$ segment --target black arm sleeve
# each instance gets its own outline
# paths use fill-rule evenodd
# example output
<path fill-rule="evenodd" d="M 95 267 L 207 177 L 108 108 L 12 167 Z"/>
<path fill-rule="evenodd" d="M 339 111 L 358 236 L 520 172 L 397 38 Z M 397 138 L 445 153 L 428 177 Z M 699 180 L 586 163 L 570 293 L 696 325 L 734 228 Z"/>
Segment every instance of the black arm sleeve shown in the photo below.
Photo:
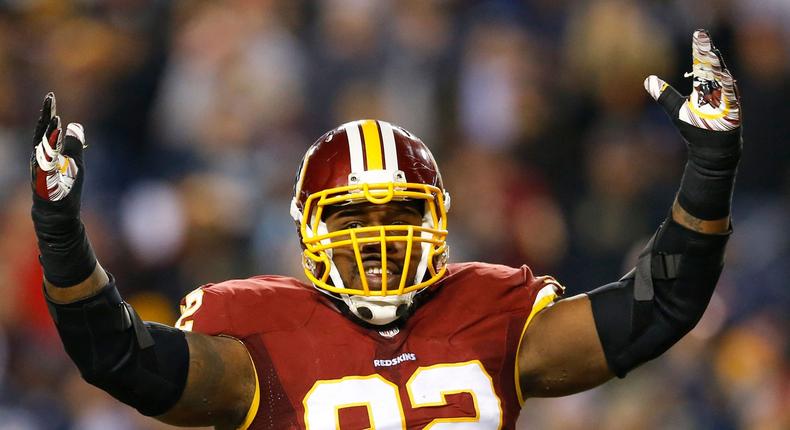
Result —
<path fill-rule="evenodd" d="M 86 381 L 106 391 L 119 400 L 138 409 L 143 415 L 154 416 L 165 413 L 179 400 L 185 386 L 189 361 L 189 352 L 184 332 L 175 328 L 155 323 L 143 322 L 129 304 L 123 302 L 112 279 L 99 294 L 78 302 L 67 304 L 57 304 L 47 298 L 48 306 L 66 351 L 75 363 Z"/>
<path fill-rule="evenodd" d="M 619 281 L 599 288 L 589 292 L 595 324 L 610 368 L 618 377 L 624 377 L 627 372 L 641 364 L 658 356 L 667 350 L 695 326 L 704 312 L 711 297 L 723 267 L 724 251 L 730 233 L 713 235 L 698 233 L 685 228 L 669 218 L 659 229 L 640 256 L 637 266 Z"/>

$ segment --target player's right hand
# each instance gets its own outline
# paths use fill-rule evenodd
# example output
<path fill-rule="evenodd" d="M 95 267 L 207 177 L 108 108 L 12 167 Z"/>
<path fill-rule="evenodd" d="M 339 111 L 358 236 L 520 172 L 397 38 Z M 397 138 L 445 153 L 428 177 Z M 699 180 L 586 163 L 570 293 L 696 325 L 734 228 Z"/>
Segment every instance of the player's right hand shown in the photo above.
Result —
<path fill-rule="evenodd" d="M 91 293 L 96 285 L 100 288 L 107 284 L 107 274 L 100 269 L 80 218 L 82 184 L 84 180 L 83 152 L 85 139 L 82 126 L 77 123 L 69 123 L 64 134 L 61 125 L 61 120 L 56 111 L 56 99 L 52 92 L 45 97 L 33 138 L 33 151 L 30 164 L 31 170 L 32 206 L 31 215 L 35 232 L 38 240 L 39 256 L 47 286 L 66 288 L 79 285 L 89 285 Z"/>
<path fill-rule="evenodd" d="M 85 144 L 84 132 L 81 123 L 70 123 L 66 128 L 65 138 L 62 131 L 61 120 L 56 111 L 56 99 L 52 91 L 46 95 L 35 131 L 33 141 L 34 148 L 31 158 L 31 183 L 34 194 L 34 200 L 37 205 L 53 206 L 45 203 L 62 202 L 54 206 L 70 206 L 78 212 L 84 169 L 82 154 Z"/>

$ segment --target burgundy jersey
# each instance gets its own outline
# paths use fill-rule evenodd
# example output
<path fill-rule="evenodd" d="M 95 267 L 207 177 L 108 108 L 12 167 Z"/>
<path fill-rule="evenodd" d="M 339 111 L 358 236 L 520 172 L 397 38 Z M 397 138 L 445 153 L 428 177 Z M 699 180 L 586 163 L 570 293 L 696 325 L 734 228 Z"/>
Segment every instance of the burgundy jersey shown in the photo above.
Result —
<path fill-rule="evenodd" d="M 245 344 L 253 361 L 258 380 L 256 394 L 243 428 L 253 430 L 276 429 L 419 429 L 442 423 L 451 423 L 460 428 L 489 429 L 514 428 L 523 399 L 517 381 L 517 350 L 525 328 L 534 314 L 555 300 L 562 288 L 550 277 L 534 277 L 528 267 L 515 268 L 481 263 L 450 264 L 444 278 L 422 294 L 432 294 L 399 329 L 384 331 L 363 328 L 339 312 L 328 297 L 312 287 L 292 278 L 276 276 L 261 276 L 204 286 L 190 293 L 182 303 L 182 316 L 177 324 L 179 328 L 207 334 L 232 336 Z"/>

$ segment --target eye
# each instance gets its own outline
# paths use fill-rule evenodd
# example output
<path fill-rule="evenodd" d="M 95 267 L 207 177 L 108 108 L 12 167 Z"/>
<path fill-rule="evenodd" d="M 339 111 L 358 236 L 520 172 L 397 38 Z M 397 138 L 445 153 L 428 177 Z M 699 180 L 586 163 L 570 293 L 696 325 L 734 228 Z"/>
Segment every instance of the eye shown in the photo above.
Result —
<path fill-rule="evenodd" d="M 352 229 L 364 227 L 364 225 L 359 221 L 350 221 L 346 223 L 345 223 L 343 227 L 345 229 Z"/>

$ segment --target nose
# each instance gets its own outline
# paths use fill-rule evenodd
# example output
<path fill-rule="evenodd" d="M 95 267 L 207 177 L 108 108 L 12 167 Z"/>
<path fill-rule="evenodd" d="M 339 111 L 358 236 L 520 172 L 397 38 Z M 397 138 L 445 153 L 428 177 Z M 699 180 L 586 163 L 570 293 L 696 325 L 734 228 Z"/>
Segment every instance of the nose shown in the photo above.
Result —
<path fill-rule="evenodd" d="M 406 245 L 401 241 L 386 241 L 385 247 L 387 255 L 391 258 L 400 258 L 404 254 Z M 374 242 L 364 243 L 359 247 L 362 254 L 382 254 L 382 244 L 379 240 Z M 375 237 L 380 238 L 380 234 L 375 234 Z M 392 235 L 392 233 L 388 233 L 387 235 Z"/>

